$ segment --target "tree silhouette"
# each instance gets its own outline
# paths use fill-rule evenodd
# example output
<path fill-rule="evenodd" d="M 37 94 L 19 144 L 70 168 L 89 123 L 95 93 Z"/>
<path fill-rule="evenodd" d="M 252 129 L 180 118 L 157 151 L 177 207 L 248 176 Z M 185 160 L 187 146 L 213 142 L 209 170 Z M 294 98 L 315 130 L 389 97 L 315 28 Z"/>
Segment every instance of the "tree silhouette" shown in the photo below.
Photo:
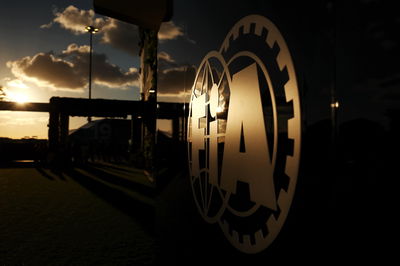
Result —
<path fill-rule="evenodd" d="M 4 91 L 2 86 L 0 86 L 0 101 L 1 101 L 5 100 L 6 96 L 6 93 Z"/>

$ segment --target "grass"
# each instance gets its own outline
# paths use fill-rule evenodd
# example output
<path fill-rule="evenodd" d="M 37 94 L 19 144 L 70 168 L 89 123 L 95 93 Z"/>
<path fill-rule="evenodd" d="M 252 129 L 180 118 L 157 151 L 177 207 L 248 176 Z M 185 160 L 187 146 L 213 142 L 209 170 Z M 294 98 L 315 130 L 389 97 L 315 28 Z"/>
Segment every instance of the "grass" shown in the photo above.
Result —
<path fill-rule="evenodd" d="M 151 184 L 146 183 L 140 172 L 136 173 L 139 185 L 135 186 L 135 174 L 133 170 L 127 174 L 122 173 L 128 169 L 113 169 L 109 167 L 95 166 L 97 173 L 91 169 L 77 169 L 60 174 L 56 174 L 48 169 L 38 169 L 27 167 L 0 168 L 0 265 L 151 265 L 154 260 L 154 251 L 156 243 L 151 224 L 154 219 L 151 190 Z M 105 172 L 100 175 L 98 171 Z"/>

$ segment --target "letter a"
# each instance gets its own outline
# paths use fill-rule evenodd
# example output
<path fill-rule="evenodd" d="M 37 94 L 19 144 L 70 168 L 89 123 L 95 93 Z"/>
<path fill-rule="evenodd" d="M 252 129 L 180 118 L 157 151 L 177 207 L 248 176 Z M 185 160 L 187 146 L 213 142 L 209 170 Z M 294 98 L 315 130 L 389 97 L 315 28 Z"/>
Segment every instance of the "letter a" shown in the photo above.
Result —
<path fill-rule="evenodd" d="M 266 133 L 256 64 L 255 63 L 233 75 L 232 81 L 226 132 L 221 180 L 221 188 L 235 194 L 237 181 L 245 182 L 249 184 L 250 194 L 250 200 L 273 210 L 277 210 L 273 176 L 274 169 L 271 162 Z"/>

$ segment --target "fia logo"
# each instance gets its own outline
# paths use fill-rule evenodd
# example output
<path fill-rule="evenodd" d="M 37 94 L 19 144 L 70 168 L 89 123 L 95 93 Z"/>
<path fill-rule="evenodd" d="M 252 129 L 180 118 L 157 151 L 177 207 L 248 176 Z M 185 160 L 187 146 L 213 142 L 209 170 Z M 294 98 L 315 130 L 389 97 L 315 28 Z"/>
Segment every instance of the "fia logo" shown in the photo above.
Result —
<path fill-rule="evenodd" d="M 276 26 L 267 18 L 257 15 L 250 15 L 238 21 L 228 34 L 219 51 L 212 51 L 207 54 L 200 65 L 192 89 L 188 127 L 188 144 L 189 164 L 193 194 L 198 209 L 203 218 L 210 223 L 218 223 L 226 237 L 235 248 L 246 253 L 257 253 L 268 247 L 278 235 L 288 214 L 295 189 L 299 166 L 300 152 L 301 125 L 299 92 L 293 63 L 286 43 Z"/>

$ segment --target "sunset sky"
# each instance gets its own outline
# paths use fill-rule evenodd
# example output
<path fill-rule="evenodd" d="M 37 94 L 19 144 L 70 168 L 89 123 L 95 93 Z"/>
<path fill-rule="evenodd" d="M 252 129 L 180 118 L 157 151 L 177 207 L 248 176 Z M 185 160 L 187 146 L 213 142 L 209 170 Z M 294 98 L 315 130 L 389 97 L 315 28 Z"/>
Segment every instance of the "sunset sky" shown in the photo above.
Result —
<path fill-rule="evenodd" d="M 48 102 L 52 96 L 69 97 L 88 97 L 89 45 L 89 35 L 85 30 L 85 26 L 92 24 L 101 30 L 93 36 L 93 61 L 92 98 L 98 98 L 132 100 L 139 100 L 138 75 L 139 66 L 138 47 L 138 33 L 136 27 L 110 18 L 94 14 L 91 0 L 75 1 L 52 0 L 34 1 L 8 1 L 2 4 L 0 11 L 0 84 L 7 96 L 6 101 Z M 0 111 L 0 137 L 20 138 L 26 136 L 36 136 L 40 138 L 47 138 L 48 113 L 12 112 Z M 159 34 L 160 43 L 165 44 L 183 39 L 183 29 L 172 21 L 163 24 Z M 168 53 L 159 49 L 160 65 L 174 64 L 174 60 Z M 183 101 L 169 91 L 164 93 L 160 90 L 159 101 Z M 86 118 L 79 118 L 73 117 L 70 121 L 70 129 L 77 128 L 86 122 Z"/>
<path fill-rule="evenodd" d="M 0 83 L 10 101 L 23 100 L 31 102 L 48 102 L 52 96 L 88 98 L 89 33 L 85 32 L 85 26 L 93 25 L 101 29 L 93 38 L 93 71 L 92 98 L 139 100 L 138 76 L 139 63 L 137 27 L 93 13 L 91 0 L 51 0 L 25 1 L 5 1 L 0 7 Z M 328 47 L 324 44 L 314 43 L 314 36 L 329 31 L 323 27 L 333 22 L 310 24 L 301 20 L 301 13 L 294 9 L 284 17 L 279 10 L 286 10 L 286 5 L 277 1 L 257 1 L 266 10 L 259 10 L 256 5 L 246 12 L 234 5 L 226 6 L 224 2 L 210 0 L 196 1 L 175 0 L 172 21 L 162 24 L 159 35 L 158 101 L 185 101 L 193 81 L 196 68 L 208 52 L 219 48 L 228 31 L 246 13 L 251 14 L 260 12 L 279 25 L 283 34 L 293 50 L 293 54 L 298 70 L 320 70 L 319 76 L 309 76 L 309 82 L 315 82 L 321 93 L 308 93 L 303 100 L 309 105 L 320 105 L 317 112 L 310 112 L 311 122 L 313 113 L 325 112 L 329 117 L 330 105 L 322 100 L 326 95 L 332 62 L 328 60 L 330 55 L 315 47 Z M 335 21 L 337 34 L 336 49 L 336 73 L 340 78 L 337 85 L 337 96 L 340 102 L 341 114 L 346 114 L 346 119 L 364 117 L 375 117 L 379 120 L 386 107 L 398 108 L 400 99 L 398 87 L 399 73 L 398 59 L 399 54 L 398 29 L 400 19 L 397 11 L 375 0 L 338 5 L 338 17 Z M 26 136 L 47 137 L 48 113 L 24 113 L 0 111 L 0 137 L 20 138 Z M 311 3 L 298 3 L 311 21 L 322 21 L 319 14 L 325 14 L 325 7 Z M 70 129 L 77 128 L 86 122 L 86 118 L 71 117 Z M 221 14 L 229 14 L 229 19 L 220 19 Z M 321 8 L 317 13 L 313 8 Z"/>

